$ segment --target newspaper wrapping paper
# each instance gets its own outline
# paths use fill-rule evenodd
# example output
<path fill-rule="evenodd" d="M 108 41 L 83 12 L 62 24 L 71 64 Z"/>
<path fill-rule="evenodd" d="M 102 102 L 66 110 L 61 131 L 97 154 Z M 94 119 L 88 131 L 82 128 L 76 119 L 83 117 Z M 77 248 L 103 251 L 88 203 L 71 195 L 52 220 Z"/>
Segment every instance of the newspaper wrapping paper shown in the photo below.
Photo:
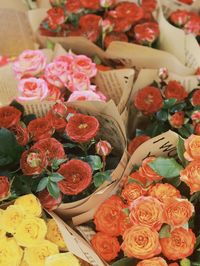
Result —
<path fill-rule="evenodd" d="M 108 100 L 112 99 L 116 105 L 120 114 L 125 112 L 125 110 L 131 94 L 134 81 L 135 71 L 132 69 L 118 69 L 116 70 L 102 71 L 98 71 L 96 76 L 94 82 L 101 92 L 105 94 Z M 12 100 L 18 96 L 17 87 L 18 82 L 15 77 L 14 73 L 12 69 L 12 63 L 0 68 L 0 106 L 9 104 Z M 54 51 L 47 49 L 42 50 L 47 57 L 49 62 L 57 56 L 67 54 L 60 44 L 56 44 Z M 122 116 L 125 125 L 127 126 L 127 116 Z"/>
<path fill-rule="evenodd" d="M 147 141 L 140 146 L 131 157 L 124 173 L 122 179 L 118 183 L 115 188 L 115 195 L 122 185 L 125 177 L 129 175 L 132 171 L 133 167 L 136 165 L 140 165 L 145 158 L 149 156 L 177 157 L 176 147 L 178 143 L 178 138 L 179 138 L 177 134 L 171 131 L 168 131 L 164 133 Z M 82 252 L 87 256 L 87 261 L 93 265 L 98 266 L 108 266 L 109 264 L 102 260 L 100 258 L 96 259 L 97 254 L 95 253 L 90 244 L 90 240 L 95 233 L 89 226 L 85 225 L 80 225 L 75 227 L 82 235 L 83 239 L 79 236 L 77 236 L 76 232 L 70 229 L 76 241 L 78 248 L 82 249 Z M 90 252 L 88 249 L 88 245 L 90 245 Z"/>
<path fill-rule="evenodd" d="M 151 84 L 155 81 L 159 82 L 158 71 L 157 69 L 144 69 L 140 71 L 136 80 L 133 87 L 132 94 L 129 100 L 129 110 L 128 127 L 127 131 L 128 133 L 128 137 L 132 138 L 137 127 L 138 128 L 143 127 L 148 124 L 149 120 L 148 116 L 143 115 L 138 111 L 134 108 L 133 103 L 134 96 L 138 90 L 139 90 Z M 167 82 L 171 80 L 176 80 L 178 81 L 183 85 L 187 92 L 191 91 L 195 88 L 199 87 L 198 82 L 197 76 L 193 75 L 184 77 L 173 73 L 169 73 L 168 79 L 165 81 Z"/>
<path fill-rule="evenodd" d="M 125 67 L 132 67 L 136 69 L 147 68 L 157 68 L 165 66 L 172 72 L 182 75 L 189 75 L 194 73 L 196 69 L 196 64 L 190 64 L 190 67 L 185 66 L 177 57 L 173 55 L 168 52 L 143 46 L 130 43 L 120 42 L 112 42 L 109 46 L 106 51 L 104 51 L 96 45 L 90 41 L 85 38 L 81 37 L 49 37 L 43 36 L 39 33 L 38 29 L 41 22 L 46 16 L 47 9 L 43 8 L 39 8 L 28 12 L 29 21 L 33 31 L 39 43 L 44 47 L 46 46 L 48 39 L 54 43 L 58 42 L 66 49 L 72 49 L 76 53 L 82 53 L 91 56 L 98 55 L 103 61 L 121 65 Z M 164 48 L 172 51 L 171 47 L 168 49 L 163 43 L 164 41 L 162 37 L 160 40 L 160 46 L 161 44 L 161 40 Z M 177 43 L 172 42 L 173 46 L 177 46 Z M 160 25 L 161 29 L 162 31 L 162 25 Z M 173 50 L 177 50 L 174 47 Z"/>

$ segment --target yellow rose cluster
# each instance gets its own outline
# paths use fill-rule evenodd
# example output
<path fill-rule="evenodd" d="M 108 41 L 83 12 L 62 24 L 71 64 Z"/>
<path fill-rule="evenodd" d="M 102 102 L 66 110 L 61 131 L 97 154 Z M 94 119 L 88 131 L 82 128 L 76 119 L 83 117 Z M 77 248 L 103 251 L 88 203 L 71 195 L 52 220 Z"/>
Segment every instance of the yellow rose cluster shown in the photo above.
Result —
<path fill-rule="evenodd" d="M 65 243 L 57 225 L 53 219 L 42 219 L 42 208 L 38 199 L 32 194 L 28 194 L 17 199 L 13 205 L 9 205 L 5 210 L 0 210 L 0 266 L 72 266 L 79 266 L 81 265 L 79 261 L 72 253 L 68 252 Z"/>

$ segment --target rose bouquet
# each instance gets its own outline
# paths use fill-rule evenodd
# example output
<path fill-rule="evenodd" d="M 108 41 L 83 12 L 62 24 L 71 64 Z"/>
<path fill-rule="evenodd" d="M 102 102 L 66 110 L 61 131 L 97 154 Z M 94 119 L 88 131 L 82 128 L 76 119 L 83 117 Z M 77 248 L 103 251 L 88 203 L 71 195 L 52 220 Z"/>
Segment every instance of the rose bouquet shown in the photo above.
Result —
<path fill-rule="evenodd" d="M 199 153 L 198 145 L 200 144 L 200 136 L 193 135 L 185 140 L 171 133 L 166 133 L 152 139 L 143 144 L 135 153 L 131 158 L 125 174 L 124 180 L 118 193 L 107 199 L 98 209 L 94 216 L 94 220 L 86 227 L 82 226 L 78 230 L 90 241 L 93 248 L 102 259 L 102 265 L 115 265 L 138 266 L 157 265 L 161 266 L 198 265 L 199 259 L 199 207 L 199 193 L 200 185 L 198 173 L 199 169 L 198 157 Z M 178 157 L 162 157 L 165 155 L 175 155 L 174 147 L 177 143 L 177 149 Z M 146 157 L 146 153 L 151 154 L 150 157 Z"/>
<path fill-rule="evenodd" d="M 35 266 L 45 266 L 68 265 L 80 266 L 84 264 L 71 253 L 67 251 L 67 247 L 60 231 L 54 219 L 46 213 L 42 211 L 41 205 L 38 199 L 32 194 L 27 194 L 27 195 L 17 198 L 12 205 L 10 204 L 1 209 L 0 216 L 1 223 L 0 226 L 0 233 L 1 237 L 0 242 L 1 259 L 1 265 L 14 266 L 20 266 L 24 265 Z"/>
<path fill-rule="evenodd" d="M 1 200 L 10 200 L 24 194 L 31 193 L 37 194 L 43 205 L 47 209 L 51 210 L 56 208 L 61 204 L 61 214 L 63 214 L 63 207 L 67 216 L 75 209 L 71 207 L 79 206 L 86 201 L 92 201 L 92 204 L 96 205 L 95 199 L 102 196 L 99 192 L 102 188 L 106 189 L 109 184 L 120 178 L 126 165 L 125 140 L 124 136 L 118 123 L 110 115 L 109 120 L 98 111 L 93 115 L 88 115 L 81 113 L 73 107 L 57 103 L 46 114 L 38 118 L 32 113 L 26 116 L 21 105 L 0 107 L 0 150 Z M 86 204 L 85 209 L 81 208 L 77 213 L 86 212 L 91 207 Z M 93 111 L 82 108 L 89 114 Z M 66 209 L 70 207 L 70 212 Z M 101 107 L 106 109 L 106 106 Z"/>
<path fill-rule="evenodd" d="M 198 81 L 198 76 L 185 78 L 189 83 L 183 82 L 184 78 L 176 80 L 176 76 L 169 76 L 167 69 L 163 68 L 158 71 L 157 77 L 156 76 L 155 71 L 149 71 L 147 70 L 143 72 L 144 76 L 140 75 L 138 79 L 138 85 L 141 78 L 145 79 L 148 73 L 153 76 L 149 80 L 155 77 L 160 79 L 155 80 L 150 84 L 139 88 L 134 91 L 133 102 L 138 118 L 137 125 L 134 126 L 134 135 L 136 132 L 136 137 L 131 140 L 128 150 L 131 155 L 137 147 L 146 140 L 170 129 L 178 133 L 184 138 L 189 136 L 194 133 L 195 134 L 200 135 L 199 126 L 200 126 L 198 117 L 200 108 L 199 95 L 200 91 Z M 130 124 L 135 124 L 131 117 Z"/>
<path fill-rule="evenodd" d="M 52 8 L 47 11 L 47 16 L 40 25 L 40 34 L 46 36 L 66 37 L 75 36 L 81 36 L 86 38 L 103 48 L 107 48 L 112 41 L 116 41 L 133 42 L 139 44 L 150 46 L 154 45 L 159 35 L 159 27 L 152 14 L 156 7 L 156 1 L 149 1 L 143 0 L 139 6 L 133 2 L 123 1 L 119 3 L 116 1 L 103 1 L 97 0 L 88 2 L 84 0 L 78 1 L 66 0 L 68 1 L 50 1 Z"/>

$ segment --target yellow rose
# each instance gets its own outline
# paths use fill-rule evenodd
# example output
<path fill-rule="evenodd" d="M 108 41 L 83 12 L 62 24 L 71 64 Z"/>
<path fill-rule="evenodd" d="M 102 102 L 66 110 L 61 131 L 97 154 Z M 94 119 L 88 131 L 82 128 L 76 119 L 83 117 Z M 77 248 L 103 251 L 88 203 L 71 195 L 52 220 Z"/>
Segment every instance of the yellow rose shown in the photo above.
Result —
<path fill-rule="evenodd" d="M 4 236 L 5 238 L 6 232 L 3 228 L 2 225 L 2 219 L 1 221 L 3 213 L 4 212 L 1 208 L 0 210 L 0 238 L 1 240 Z"/>
<path fill-rule="evenodd" d="M 19 225 L 20 225 L 24 218 L 24 210 L 19 206 L 11 205 L 7 207 L 7 208 L 3 213 L 1 217 L 1 225 L 2 229 L 6 231 L 7 232 L 14 234 L 16 231 Z"/>
<path fill-rule="evenodd" d="M 20 205 L 25 211 L 27 215 L 32 215 L 38 217 L 40 217 L 42 213 L 42 208 L 40 203 L 38 199 L 32 194 L 28 194 L 23 196 L 22 196 L 15 200 L 15 205 Z"/>
<path fill-rule="evenodd" d="M 21 266 L 29 266 L 29 264 L 23 259 L 20 265 Z"/>
<path fill-rule="evenodd" d="M 66 253 L 62 253 L 50 256 L 45 259 L 45 266 L 73 266 L 81 266 L 80 262 L 79 261 L 72 253 L 68 252 Z"/>
<path fill-rule="evenodd" d="M 27 217 L 29 218 L 25 218 L 17 228 L 15 236 L 15 238 L 19 245 L 26 247 L 29 247 L 34 245 L 45 238 L 47 231 L 47 227 L 45 222 L 43 219 L 35 217 Z"/>
<path fill-rule="evenodd" d="M 54 244 L 47 240 L 44 240 L 34 246 L 26 248 L 24 252 L 24 259 L 28 264 L 30 266 L 44 266 L 45 258 L 55 254 L 58 254 L 59 252 L 57 245 Z"/>
<path fill-rule="evenodd" d="M 56 244 L 58 246 L 59 250 L 63 251 L 67 251 L 67 248 L 63 238 L 59 229 L 54 219 L 49 219 L 47 223 L 47 232 L 46 239 L 47 239 L 52 242 Z"/>
<path fill-rule="evenodd" d="M 4 239 L 0 239 L 0 265 L 3 266 L 17 266 L 19 265 L 22 258 L 23 252 L 22 250 L 16 242 L 14 238 L 2 238 Z"/>

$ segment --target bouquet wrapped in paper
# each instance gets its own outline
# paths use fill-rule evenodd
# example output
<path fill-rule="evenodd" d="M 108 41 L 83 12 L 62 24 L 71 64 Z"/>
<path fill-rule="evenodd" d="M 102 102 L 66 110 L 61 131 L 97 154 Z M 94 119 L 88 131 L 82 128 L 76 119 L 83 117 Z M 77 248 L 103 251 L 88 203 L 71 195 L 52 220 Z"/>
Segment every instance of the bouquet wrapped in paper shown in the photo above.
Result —
<path fill-rule="evenodd" d="M 198 174 L 199 170 L 199 163 L 198 159 L 199 153 L 198 145 L 200 140 L 199 136 L 193 135 L 184 140 L 174 133 L 169 131 L 153 138 L 140 146 L 131 157 L 129 163 L 125 172 L 123 181 L 119 188 L 118 193 L 107 199 L 97 210 L 91 223 L 77 227 L 85 239 L 90 242 L 93 249 L 98 254 L 103 262 L 100 264 L 96 259 L 96 265 L 127 265 L 135 266 L 158 265 L 166 266 L 193 265 L 198 264 L 199 258 L 199 224 L 198 219 L 200 182 Z"/>
<path fill-rule="evenodd" d="M 5 254 L 1 258 L 1 265 L 12 265 L 20 266 L 24 265 L 35 266 L 49 266 L 64 265 L 85 266 L 89 264 L 77 258 L 70 252 L 69 252 L 65 241 L 63 237 L 67 231 L 61 222 L 58 222 L 56 215 L 54 213 L 52 218 L 51 214 L 42 210 L 42 207 L 38 199 L 32 194 L 28 194 L 18 198 L 13 202 L 3 206 L 0 213 L 1 224 L 0 227 L 0 233 L 1 237 L 0 242 L 0 248 L 1 254 Z"/>
<path fill-rule="evenodd" d="M 156 70 L 142 70 L 139 75 L 137 80 L 134 85 L 133 92 L 132 103 L 131 101 L 132 108 L 129 119 L 129 132 L 131 139 L 128 150 L 131 155 L 137 147 L 146 140 L 170 129 L 178 133 L 184 138 L 189 136 L 193 133 L 199 135 L 199 118 L 198 120 L 200 104 L 198 95 L 200 90 L 198 76 L 181 77 L 168 72 L 164 67 L 158 71 Z"/>
<path fill-rule="evenodd" d="M 112 194 L 113 190 L 120 179 L 123 173 L 127 163 L 126 142 L 124 126 L 119 114 L 115 106 L 112 102 L 107 104 L 98 102 L 77 102 L 73 104 L 67 104 L 59 103 L 55 104 L 48 102 L 42 104 L 29 102 L 22 106 L 17 103 L 7 106 L 0 107 L 0 151 L 1 155 L 0 164 L 1 168 L 0 173 L 2 177 L 2 185 L 7 184 L 9 188 L 9 193 L 6 199 L 8 200 L 31 192 L 38 195 L 44 207 L 50 210 L 58 208 L 55 212 L 64 217 L 74 217 L 87 212 L 86 219 L 89 219 L 92 214 L 91 209 L 97 207 L 106 196 Z M 2 196 L 2 201 L 6 198 Z"/>

